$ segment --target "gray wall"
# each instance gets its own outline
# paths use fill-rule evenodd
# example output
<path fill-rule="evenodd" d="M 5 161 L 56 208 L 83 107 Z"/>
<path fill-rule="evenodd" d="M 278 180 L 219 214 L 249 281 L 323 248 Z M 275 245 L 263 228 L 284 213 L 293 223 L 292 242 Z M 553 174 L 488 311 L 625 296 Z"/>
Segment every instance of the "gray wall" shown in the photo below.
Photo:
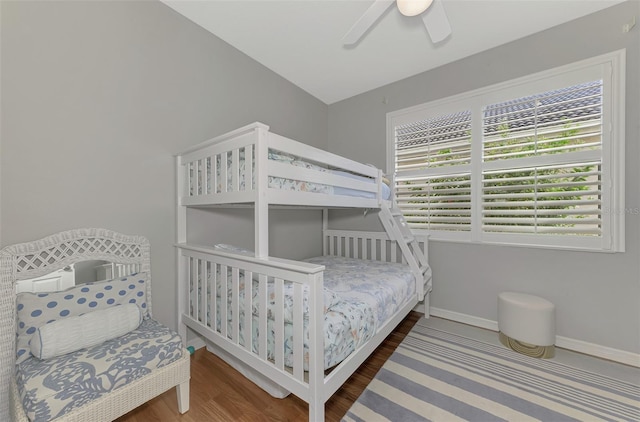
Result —
<path fill-rule="evenodd" d="M 104 227 L 125 233 L 145 235 L 151 241 L 154 313 L 159 320 L 175 328 L 175 197 L 173 154 L 202 141 L 257 120 L 269 124 L 274 132 L 327 149 L 327 106 L 157 1 L 67 2 L 0 2 L 1 7 L 1 113 L 0 210 L 1 246 L 32 240 L 63 230 L 81 227 Z M 233 235 L 233 216 L 223 214 L 209 218 L 206 241 L 215 242 L 215 227 L 223 227 Z M 317 237 L 320 252 L 320 220 L 300 218 L 296 223 L 297 231 Z M 288 217 L 275 217 L 276 234 Z M 293 248 L 284 240 L 282 256 Z M 223 240 L 230 243 L 235 239 L 231 235 Z"/>
<path fill-rule="evenodd" d="M 439 242 L 431 242 L 430 257 L 434 275 L 433 307 L 495 321 L 497 317 L 496 301 L 499 292 L 509 290 L 526 292 L 544 297 L 555 303 L 557 308 L 557 334 L 566 337 L 630 352 L 640 353 L 640 212 L 639 134 L 640 98 L 639 76 L 640 29 L 637 25 L 629 34 L 623 33 L 621 27 L 633 17 L 640 15 L 640 2 L 633 0 L 586 17 L 407 79 L 383 87 L 329 106 L 329 151 L 385 168 L 385 137 L 386 113 L 515 78 L 619 49 L 627 47 L 626 148 L 626 208 L 632 210 L 626 216 L 626 253 L 611 254 L 576 252 Z M 376 227 L 377 219 L 340 212 L 332 212 L 332 226 L 337 228 Z"/>
<path fill-rule="evenodd" d="M 291 210 L 283 209 L 269 209 L 269 255 L 292 259 L 300 259 L 322 255 L 322 214 L 320 210 L 300 209 Z M 187 238 L 189 242 L 200 244 L 225 243 L 245 248 L 250 250 L 254 250 L 254 214 L 253 209 L 243 208 L 229 208 L 201 209 L 189 208 L 187 212 Z M 224 224 L 218 223 L 224 220 Z"/>

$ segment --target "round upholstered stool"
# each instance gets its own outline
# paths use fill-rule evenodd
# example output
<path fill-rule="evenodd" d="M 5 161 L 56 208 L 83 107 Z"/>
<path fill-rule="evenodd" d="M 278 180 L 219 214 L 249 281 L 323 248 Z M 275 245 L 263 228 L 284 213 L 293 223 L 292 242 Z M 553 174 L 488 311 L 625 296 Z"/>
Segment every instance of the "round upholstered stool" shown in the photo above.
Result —
<path fill-rule="evenodd" d="M 536 296 L 513 292 L 504 292 L 499 294 L 498 301 L 498 321 L 500 342 L 506 346 L 518 352 L 532 357 L 545 358 L 553 357 L 555 353 L 555 305 L 547 300 Z"/>

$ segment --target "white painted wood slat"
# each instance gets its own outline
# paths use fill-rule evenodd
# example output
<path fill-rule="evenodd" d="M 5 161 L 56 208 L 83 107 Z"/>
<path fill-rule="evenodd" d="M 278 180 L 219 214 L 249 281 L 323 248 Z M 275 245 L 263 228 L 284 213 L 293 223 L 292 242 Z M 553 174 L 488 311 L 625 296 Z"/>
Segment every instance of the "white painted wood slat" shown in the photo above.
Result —
<path fill-rule="evenodd" d="M 284 371 L 284 294 L 284 280 L 281 278 L 275 278 L 275 316 L 274 320 L 275 362 L 277 368 Z"/>
<path fill-rule="evenodd" d="M 244 319 L 244 330 L 243 334 L 244 342 L 244 348 L 252 353 L 252 341 L 250 341 L 252 334 L 253 313 L 252 308 L 253 286 L 253 272 L 249 271 L 244 271 Z"/>
<path fill-rule="evenodd" d="M 221 265 L 220 268 L 221 287 L 220 302 L 220 320 L 221 334 L 226 338 L 228 334 L 228 267 L 225 265 Z"/>
<path fill-rule="evenodd" d="M 267 360 L 267 335 L 268 331 L 267 318 L 267 308 L 268 304 L 267 289 L 267 276 L 262 273 L 259 277 L 259 334 L 259 355 L 262 360 Z"/>
<path fill-rule="evenodd" d="M 295 378 L 301 381 L 304 379 L 304 348 L 303 346 L 304 342 L 303 327 L 304 323 L 303 310 L 303 292 L 302 285 L 295 282 L 293 290 L 293 372 Z"/>
<path fill-rule="evenodd" d="M 232 308 L 231 312 L 232 322 L 232 339 L 234 343 L 239 344 L 239 327 L 240 323 L 239 300 L 239 269 L 235 267 L 232 270 Z"/>

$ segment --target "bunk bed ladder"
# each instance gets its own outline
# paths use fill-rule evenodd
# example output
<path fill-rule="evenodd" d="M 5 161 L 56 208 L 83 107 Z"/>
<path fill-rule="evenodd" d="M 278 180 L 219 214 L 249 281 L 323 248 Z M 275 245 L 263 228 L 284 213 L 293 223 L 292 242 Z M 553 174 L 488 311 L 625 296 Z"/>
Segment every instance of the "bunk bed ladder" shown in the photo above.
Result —
<path fill-rule="evenodd" d="M 426 282 L 424 286 L 419 284 L 419 288 L 422 287 L 422 291 L 418 293 L 422 299 L 425 294 L 429 293 L 430 287 L 431 270 L 426 257 L 420 246 L 418 241 L 413 234 L 400 209 L 396 207 L 389 208 L 386 204 L 383 203 L 379 213 L 379 217 L 390 239 L 395 240 L 399 245 L 404 257 L 417 279 L 422 279 Z"/>

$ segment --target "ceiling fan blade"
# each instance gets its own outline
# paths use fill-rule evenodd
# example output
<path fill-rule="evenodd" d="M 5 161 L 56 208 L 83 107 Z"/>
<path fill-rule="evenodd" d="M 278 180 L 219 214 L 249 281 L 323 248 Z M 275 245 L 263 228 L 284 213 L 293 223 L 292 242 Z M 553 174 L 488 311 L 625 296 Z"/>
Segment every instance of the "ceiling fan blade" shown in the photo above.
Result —
<path fill-rule="evenodd" d="M 367 31 L 383 14 L 391 5 L 395 3 L 395 0 L 376 0 L 365 12 L 355 24 L 351 28 L 343 38 L 343 45 L 354 45 Z"/>
<path fill-rule="evenodd" d="M 431 39 L 434 44 L 444 40 L 452 33 L 451 27 L 441 0 L 434 0 L 432 4 L 422 15 L 423 22 L 428 32 Z"/>

